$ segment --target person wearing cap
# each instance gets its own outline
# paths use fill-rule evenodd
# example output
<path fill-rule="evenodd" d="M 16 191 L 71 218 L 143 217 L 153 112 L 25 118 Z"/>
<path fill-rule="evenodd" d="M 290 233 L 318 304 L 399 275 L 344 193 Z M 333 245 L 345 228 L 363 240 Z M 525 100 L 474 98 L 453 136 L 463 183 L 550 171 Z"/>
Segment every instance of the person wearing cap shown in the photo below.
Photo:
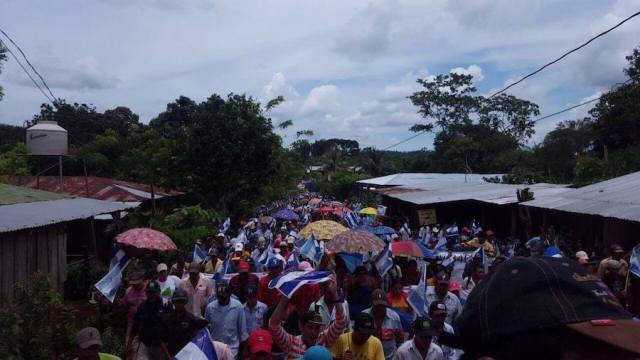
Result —
<path fill-rule="evenodd" d="M 125 342 L 131 340 L 132 336 L 132 328 L 135 315 L 139 306 L 146 298 L 144 278 L 144 272 L 140 269 L 134 269 L 128 279 L 128 286 L 123 297 L 118 302 L 118 304 L 127 308 L 127 326 L 125 338 Z"/>
<path fill-rule="evenodd" d="M 304 360 L 333 360 L 332 353 L 325 347 L 316 345 L 308 348 L 305 352 L 301 359 Z"/>
<path fill-rule="evenodd" d="M 336 321 L 336 306 L 335 306 L 342 296 L 340 296 L 341 289 L 338 290 L 339 299 L 332 299 L 332 290 L 328 282 L 320 284 L 320 288 L 322 295 L 319 299 L 311 303 L 308 310 L 316 312 L 321 316 L 323 324 L 322 329 L 326 329 Z M 348 311 L 345 311 L 346 324 L 343 332 L 347 332 L 351 331 L 350 317 Z M 342 299 L 342 305 L 344 309 L 348 309 L 348 302 L 344 299 Z"/>
<path fill-rule="evenodd" d="M 480 248 L 481 246 L 484 248 L 484 252 L 486 256 L 491 258 L 495 257 L 495 250 L 494 246 L 487 238 L 486 234 L 481 230 L 472 240 L 462 243 L 463 249 L 468 250 L 474 250 Z M 490 231 L 492 230 L 487 230 Z"/>
<path fill-rule="evenodd" d="M 483 265 L 477 262 L 473 262 L 472 271 L 471 275 L 463 279 L 462 286 L 462 290 L 465 294 L 465 299 L 468 295 L 473 289 L 483 278 L 485 274 Z"/>
<path fill-rule="evenodd" d="M 458 297 L 449 291 L 450 274 L 444 271 L 442 271 L 435 275 L 435 287 L 427 289 L 426 295 L 427 307 L 433 302 L 438 301 L 445 303 L 448 311 L 448 313 L 445 321 L 452 326 L 455 320 L 462 310 L 462 306 Z"/>
<path fill-rule="evenodd" d="M 207 257 L 204 262 L 203 266 L 204 268 L 204 272 L 210 274 L 214 274 L 218 272 L 222 266 L 224 261 L 219 257 L 220 252 L 216 246 L 212 246 L 209 250 Z"/>
<path fill-rule="evenodd" d="M 277 305 L 278 301 L 282 294 L 276 289 L 271 289 L 267 286 L 271 280 L 279 276 L 282 272 L 283 268 L 283 264 L 281 260 L 271 256 L 267 262 L 267 267 L 268 271 L 267 275 L 262 277 L 259 281 L 258 290 L 258 300 L 266 304 L 269 308 Z"/>
<path fill-rule="evenodd" d="M 240 262 L 245 262 L 249 260 L 251 254 L 247 251 L 244 250 L 244 243 L 240 242 L 237 242 L 234 246 L 234 251 L 230 257 L 230 259 L 236 267 L 237 267 Z"/>
<path fill-rule="evenodd" d="M 249 355 L 244 357 L 250 360 L 272 360 L 272 337 L 270 333 L 266 330 L 259 328 L 251 332 L 248 339 L 246 349 Z"/>
<path fill-rule="evenodd" d="M 246 322 L 247 331 L 250 333 L 257 328 L 261 328 L 264 322 L 264 318 L 266 313 L 268 309 L 267 305 L 257 300 L 257 294 L 258 290 L 256 285 L 253 284 L 246 287 L 246 301 L 244 305 L 245 318 Z"/>
<path fill-rule="evenodd" d="M 298 325 L 301 335 L 295 336 L 288 333 L 281 324 L 286 317 L 287 308 L 289 304 L 289 299 L 283 295 L 269 320 L 268 326 L 274 341 L 282 351 L 287 354 L 286 359 L 291 360 L 296 359 L 302 356 L 308 347 L 319 345 L 330 347 L 335 343 L 345 326 L 345 310 L 339 300 L 335 301 L 336 313 L 336 321 L 326 329 L 322 331 L 323 322 L 320 314 L 312 311 L 305 312 L 298 321 Z M 339 299 L 336 281 L 330 280 L 330 287 L 331 299 Z"/>
<path fill-rule="evenodd" d="M 414 321 L 412 327 L 414 334 L 413 339 L 407 341 L 399 347 L 394 356 L 394 360 L 444 360 L 443 350 L 437 344 L 432 341 L 437 332 L 430 320 L 425 317 L 419 316 Z"/>
<path fill-rule="evenodd" d="M 100 333 L 95 327 L 86 327 L 79 331 L 75 336 L 75 343 L 78 347 L 77 352 L 77 360 L 120 360 L 120 357 L 104 353 L 100 353 L 99 351 L 102 345 Z"/>
<path fill-rule="evenodd" d="M 229 282 L 229 287 L 231 292 L 241 303 L 245 303 L 247 300 L 247 290 L 248 286 L 253 286 L 257 287 L 259 283 L 259 279 L 256 275 L 249 272 L 250 266 L 248 262 L 244 261 L 240 261 L 237 266 L 238 274 L 231 278 Z"/>
<path fill-rule="evenodd" d="M 468 358 L 489 357 L 496 359 L 632 359 L 640 357 L 640 322 L 635 321 L 602 282 L 599 278 L 588 273 L 576 262 L 569 259 L 544 257 L 534 258 L 516 257 L 503 263 L 474 289 L 456 323 L 456 342 Z"/>
<path fill-rule="evenodd" d="M 399 315 L 393 310 L 388 308 L 387 297 L 385 293 L 382 289 L 375 289 L 372 294 L 372 307 L 364 310 L 363 313 L 372 315 L 375 331 L 374 336 L 378 338 L 381 342 L 383 347 L 385 360 L 391 360 L 398 346 L 404 342 L 404 336 L 402 328 L 402 324 Z"/>
<path fill-rule="evenodd" d="M 167 331 L 164 339 L 167 349 L 171 356 L 175 356 L 186 344 L 190 342 L 197 332 L 209 324 L 205 319 L 195 316 L 186 310 L 186 305 L 188 300 L 188 296 L 185 290 L 177 288 L 173 294 L 171 299 L 174 309 L 164 320 Z"/>
<path fill-rule="evenodd" d="M 146 299 L 137 309 L 132 329 L 132 334 L 137 336 L 137 345 L 131 338 L 126 345 L 127 353 L 135 353 L 138 358 L 159 359 L 163 359 L 170 356 L 164 342 L 166 331 L 164 319 L 166 315 L 170 312 L 170 308 L 163 305 L 162 298 L 160 294 L 160 285 L 155 281 L 151 281 L 147 286 L 145 290 L 146 294 Z"/>
<path fill-rule="evenodd" d="M 219 341 L 229 345 L 231 352 L 235 358 L 240 353 L 241 347 L 248 337 L 244 307 L 238 300 L 231 298 L 231 294 L 228 283 L 224 280 L 220 280 L 216 282 L 216 289 L 215 299 L 208 304 L 205 311 L 205 319 L 209 321 L 209 329 L 213 340 Z"/>
<path fill-rule="evenodd" d="M 264 237 L 267 242 L 270 243 L 273 241 L 273 235 L 271 231 L 265 223 L 260 223 L 259 227 L 254 234 L 255 237 Z"/>
<path fill-rule="evenodd" d="M 183 280 L 179 283 L 178 287 L 186 291 L 188 298 L 186 309 L 195 316 L 202 317 L 202 314 L 206 305 L 206 301 L 214 292 L 212 281 L 200 273 L 200 264 L 193 262 L 189 266 L 189 277 Z"/>
<path fill-rule="evenodd" d="M 176 263 L 172 265 L 170 270 L 169 273 L 181 279 L 188 277 L 188 273 L 189 263 L 186 262 L 183 254 L 179 253 L 177 256 Z"/>
<path fill-rule="evenodd" d="M 454 330 L 453 327 L 445 322 L 447 312 L 446 303 L 435 301 L 430 304 L 428 313 L 431 324 L 436 331 L 435 335 L 433 336 L 432 342 L 440 346 L 444 355 L 444 359 L 451 360 L 458 360 L 462 354 L 460 350 L 441 344 L 440 337 L 443 333 L 454 334 Z"/>
<path fill-rule="evenodd" d="M 597 272 L 598 276 L 602 279 L 605 273 L 605 271 L 609 265 L 609 261 L 612 260 L 618 261 L 621 265 L 619 271 L 626 276 L 629 267 L 627 262 L 623 259 L 625 252 L 621 245 L 617 244 L 612 244 L 609 250 L 610 256 L 602 260 L 599 264 Z"/>
<path fill-rule="evenodd" d="M 168 274 L 168 269 L 167 264 L 161 263 L 156 266 L 157 277 L 157 281 L 160 286 L 162 299 L 164 304 L 170 302 L 172 296 L 181 279 L 176 276 Z"/>
<path fill-rule="evenodd" d="M 374 320 L 370 314 L 362 312 L 357 315 L 354 320 L 354 327 L 352 332 L 346 333 L 341 335 L 331 349 L 334 359 L 343 360 L 354 360 L 358 359 L 377 360 L 384 360 L 385 356 L 382 344 L 378 338 L 374 336 L 375 330 Z"/>

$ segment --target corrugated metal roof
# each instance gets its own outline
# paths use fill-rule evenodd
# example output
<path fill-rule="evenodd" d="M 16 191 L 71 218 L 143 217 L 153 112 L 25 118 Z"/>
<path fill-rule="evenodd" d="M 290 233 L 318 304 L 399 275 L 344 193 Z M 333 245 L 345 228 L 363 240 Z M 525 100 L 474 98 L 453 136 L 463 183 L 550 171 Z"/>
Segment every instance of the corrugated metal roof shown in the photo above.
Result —
<path fill-rule="evenodd" d="M 553 197 L 536 198 L 534 200 L 522 203 L 523 205 L 540 208 L 549 209 L 608 217 L 634 221 L 640 221 L 640 172 L 636 172 L 627 175 L 590 185 L 563 193 Z"/>
<path fill-rule="evenodd" d="M 63 178 L 64 192 L 75 196 L 86 197 L 100 200 L 126 202 L 143 201 L 151 198 L 150 194 L 151 190 L 149 185 L 107 178 L 90 176 L 86 178 L 82 176 L 69 176 Z M 23 186 L 35 189 L 41 189 L 54 192 L 59 191 L 59 178 L 54 176 L 43 176 L 38 179 L 32 176 L 13 176 L 8 180 L 14 185 Z M 180 195 L 183 193 L 177 191 L 154 187 L 155 196 L 159 199 L 164 197 Z"/>
<path fill-rule="evenodd" d="M 528 188 L 534 193 L 534 197 L 544 197 L 559 194 L 569 190 L 565 185 L 549 184 L 518 185 L 487 183 L 458 183 L 444 182 L 440 181 L 425 185 L 415 186 L 411 188 L 407 187 L 397 187 L 390 189 L 378 190 L 377 192 L 392 198 L 419 205 L 431 204 L 456 201 L 473 200 L 500 205 L 514 203 L 518 202 L 516 191 L 519 189 Z"/>
<path fill-rule="evenodd" d="M 0 206 L 0 232 L 5 232 L 37 227 L 59 223 L 79 219 L 85 219 L 96 215 L 114 212 L 134 208 L 134 205 L 125 203 L 104 201 L 85 198 L 66 198 L 56 200 L 19 203 Z"/>
<path fill-rule="evenodd" d="M 399 173 L 390 175 L 357 181 L 361 184 L 377 186 L 408 186 L 423 185 L 434 182 L 484 183 L 483 177 L 489 177 L 502 176 L 502 174 L 474 174 L 452 173 Z"/>
<path fill-rule="evenodd" d="M 42 201 L 63 199 L 64 198 L 69 198 L 69 195 L 37 190 L 0 183 L 0 205 L 35 202 Z"/>

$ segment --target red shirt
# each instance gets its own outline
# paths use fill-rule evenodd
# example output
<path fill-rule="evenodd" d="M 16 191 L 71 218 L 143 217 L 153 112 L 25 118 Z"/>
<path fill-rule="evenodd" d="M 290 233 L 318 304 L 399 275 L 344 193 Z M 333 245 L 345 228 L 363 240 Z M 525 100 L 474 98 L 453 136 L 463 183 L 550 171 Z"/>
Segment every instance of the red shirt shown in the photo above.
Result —
<path fill-rule="evenodd" d="M 298 314 L 302 315 L 309 310 L 311 304 L 319 299 L 321 296 L 320 286 L 317 284 L 306 284 L 299 288 L 293 295 L 291 299 L 290 303 L 295 309 Z"/>
<path fill-rule="evenodd" d="M 245 281 L 242 281 L 239 275 L 234 276 L 229 282 L 229 286 L 230 292 L 236 296 L 241 303 L 246 303 L 246 291 L 248 285 L 254 285 L 257 287 L 259 283 L 259 278 L 254 274 L 248 273 Z"/>
<path fill-rule="evenodd" d="M 269 289 L 268 286 L 269 283 L 273 278 L 268 275 L 263 277 L 259 280 L 258 293 L 258 300 L 263 303 L 267 305 L 267 307 L 271 307 L 276 306 L 279 300 L 282 295 L 277 289 Z"/>

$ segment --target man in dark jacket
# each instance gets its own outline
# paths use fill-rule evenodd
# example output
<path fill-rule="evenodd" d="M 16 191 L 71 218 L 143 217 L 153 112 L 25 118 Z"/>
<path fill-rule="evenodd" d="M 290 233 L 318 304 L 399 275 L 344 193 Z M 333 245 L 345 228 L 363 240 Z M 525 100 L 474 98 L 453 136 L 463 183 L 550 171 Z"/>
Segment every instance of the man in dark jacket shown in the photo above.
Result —
<path fill-rule="evenodd" d="M 155 281 L 151 281 L 146 288 L 146 299 L 138 308 L 134 320 L 132 331 L 137 337 L 138 343 L 134 348 L 132 340 L 127 345 L 127 349 L 129 353 L 135 353 L 137 358 L 146 356 L 153 359 L 166 359 L 170 358 L 167 350 L 162 341 L 165 335 L 166 331 L 164 320 L 165 315 L 170 311 L 170 307 L 163 305 L 160 293 L 160 285 Z"/>
<path fill-rule="evenodd" d="M 169 354 L 173 357 L 189 342 L 190 342 L 197 332 L 208 324 L 207 320 L 195 316 L 187 311 L 185 306 L 188 300 L 188 294 L 182 289 L 176 289 L 171 300 L 174 306 L 174 311 L 166 317 L 165 322 L 166 333 L 164 339 Z"/>

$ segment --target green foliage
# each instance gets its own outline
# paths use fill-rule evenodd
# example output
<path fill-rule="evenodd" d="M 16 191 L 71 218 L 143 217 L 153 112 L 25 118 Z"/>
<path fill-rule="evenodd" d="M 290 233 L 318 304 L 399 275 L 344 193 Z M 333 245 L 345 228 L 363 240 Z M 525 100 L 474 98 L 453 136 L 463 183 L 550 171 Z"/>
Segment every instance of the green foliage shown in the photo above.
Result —
<path fill-rule="evenodd" d="M 107 274 L 108 268 L 98 261 L 94 261 L 92 262 L 84 263 L 82 262 L 76 263 L 67 267 L 67 278 L 65 282 L 65 297 L 72 300 L 87 299 L 94 284 Z"/>
<path fill-rule="evenodd" d="M 25 128 L 19 126 L 15 126 L 4 124 L 0 124 L 0 153 L 11 150 L 18 142 L 24 142 L 26 137 L 26 132 Z"/>
<path fill-rule="evenodd" d="M 28 287 L 25 283 L 16 284 L 16 295 L 14 302 L 6 304 L 0 308 L 0 353 L 3 359 L 73 359 L 73 338 L 75 331 L 73 326 L 74 316 L 72 311 L 64 306 L 61 295 L 51 286 L 48 276 L 42 273 L 35 273 L 28 279 Z"/>
<path fill-rule="evenodd" d="M 5 182 L 7 176 L 14 175 L 28 175 L 30 171 L 28 157 L 26 157 L 27 149 L 25 143 L 17 143 L 8 151 L 0 154 L 0 182 Z"/>
<path fill-rule="evenodd" d="M 291 120 L 286 120 L 279 123 L 278 123 L 277 127 L 280 129 L 285 129 L 293 125 L 293 121 Z"/>
<path fill-rule="evenodd" d="M 361 174 L 345 171 L 341 171 L 336 173 L 331 177 L 331 181 L 325 180 L 319 181 L 318 186 L 319 191 L 330 196 L 334 196 L 339 199 L 345 199 L 357 195 L 358 188 L 356 182 L 356 181 L 368 178 L 369 176 L 365 174 Z"/>
<path fill-rule="evenodd" d="M 284 97 L 282 96 L 277 96 L 276 98 L 269 100 L 266 106 L 265 107 L 265 111 L 269 111 L 280 104 L 285 101 Z"/>
<path fill-rule="evenodd" d="M 351 157 L 358 155 L 359 151 L 360 151 L 358 142 L 354 140 L 346 139 L 341 139 L 334 138 L 330 139 L 321 139 L 314 142 L 311 146 L 311 152 L 314 157 L 318 158 L 324 155 L 332 149 L 336 149 L 342 153 L 342 155 Z"/>
<path fill-rule="evenodd" d="M 384 156 L 382 152 L 377 150 L 373 148 L 365 148 L 360 152 L 361 161 L 360 163 L 366 172 L 373 176 L 382 176 L 385 172 L 386 167 Z"/>

